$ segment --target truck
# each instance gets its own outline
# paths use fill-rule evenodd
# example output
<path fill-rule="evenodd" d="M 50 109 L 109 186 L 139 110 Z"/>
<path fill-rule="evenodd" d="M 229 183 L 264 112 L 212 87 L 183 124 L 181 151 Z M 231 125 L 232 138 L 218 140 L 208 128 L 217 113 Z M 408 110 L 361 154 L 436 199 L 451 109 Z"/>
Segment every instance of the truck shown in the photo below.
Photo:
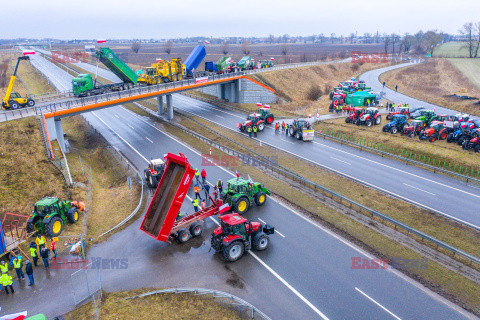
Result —
<path fill-rule="evenodd" d="M 375 93 L 371 92 L 363 91 L 357 91 L 353 93 L 351 93 L 346 95 L 346 104 L 350 105 L 354 107 L 365 106 L 375 106 L 378 102 L 378 97 Z"/>
<path fill-rule="evenodd" d="M 236 65 L 239 70 L 241 70 L 241 71 L 254 69 L 254 64 L 250 56 L 245 56 L 239 61 L 238 61 Z"/>
<path fill-rule="evenodd" d="M 205 46 L 203 45 L 197 45 L 192 51 L 189 56 L 185 60 L 186 74 L 188 77 L 192 77 L 194 73 L 200 64 L 203 60 L 205 58 L 206 54 Z"/>
<path fill-rule="evenodd" d="M 176 155 L 169 152 L 166 157 L 166 162 L 164 172 L 151 201 L 140 227 L 140 230 L 156 240 L 164 242 L 170 242 L 175 239 L 182 243 L 187 241 L 192 237 L 199 236 L 202 232 L 202 222 L 205 218 L 228 211 L 231 208 L 220 199 L 215 199 L 209 198 L 212 204 L 204 209 L 177 220 L 178 214 L 185 198 L 188 190 L 194 178 L 195 171 L 191 166 L 184 154 L 180 153 Z"/>
<path fill-rule="evenodd" d="M 231 57 L 223 57 L 218 60 L 216 64 L 217 73 L 219 74 L 224 73 L 230 73 L 235 71 L 235 64 L 232 59 Z"/>
<path fill-rule="evenodd" d="M 208 61 L 210 62 L 205 62 L 205 71 L 208 72 L 212 72 L 216 73 L 217 72 L 216 63 L 212 61 Z"/>
<path fill-rule="evenodd" d="M 17 92 L 12 92 L 14 83 L 16 78 L 18 68 L 20 61 L 25 60 L 30 60 L 29 55 L 23 55 L 25 56 L 18 57 L 14 71 L 11 77 L 4 97 L 2 102 L 2 106 L 3 110 L 12 109 L 16 109 L 27 106 L 32 107 L 35 105 L 35 101 L 28 97 L 23 97 Z"/>
<path fill-rule="evenodd" d="M 314 129 L 312 129 L 310 123 L 307 121 L 303 119 L 294 119 L 293 123 L 289 125 L 288 129 L 290 136 L 294 137 L 299 140 L 308 141 L 313 141 L 314 139 Z"/>
<path fill-rule="evenodd" d="M 128 89 L 134 87 L 136 84 L 139 76 L 127 65 L 108 47 L 103 47 L 96 51 L 96 55 L 98 62 L 102 62 L 105 66 L 124 82 L 118 83 L 97 85 L 97 81 L 89 74 L 79 74 L 76 78 L 72 79 L 72 91 L 76 97 L 80 97 L 101 94 L 111 91 L 118 91 Z"/>

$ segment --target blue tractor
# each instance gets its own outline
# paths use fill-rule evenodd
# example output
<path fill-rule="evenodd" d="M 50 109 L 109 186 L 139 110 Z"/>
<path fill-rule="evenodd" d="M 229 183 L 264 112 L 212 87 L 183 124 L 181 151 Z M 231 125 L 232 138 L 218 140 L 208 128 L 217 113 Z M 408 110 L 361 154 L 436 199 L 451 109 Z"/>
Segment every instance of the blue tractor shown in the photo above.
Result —
<path fill-rule="evenodd" d="M 385 132 L 390 132 L 391 134 L 395 134 L 398 132 L 403 132 L 404 127 L 407 125 L 406 116 L 402 114 L 395 114 L 397 115 L 393 115 L 390 122 L 383 126 L 382 131 Z"/>

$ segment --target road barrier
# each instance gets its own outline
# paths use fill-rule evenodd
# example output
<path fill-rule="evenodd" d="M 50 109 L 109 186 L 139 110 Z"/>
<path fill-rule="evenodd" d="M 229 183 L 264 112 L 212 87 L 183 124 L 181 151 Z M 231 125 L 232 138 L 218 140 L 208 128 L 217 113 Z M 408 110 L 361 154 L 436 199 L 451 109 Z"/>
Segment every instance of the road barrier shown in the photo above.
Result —
<path fill-rule="evenodd" d="M 260 165 L 267 169 L 286 177 L 328 197 L 339 203 L 357 211 L 357 212 L 381 219 L 382 223 L 388 222 L 394 226 L 394 230 L 404 230 L 408 236 L 416 240 L 413 235 L 418 237 L 422 243 L 426 241 L 430 242 L 435 249 L 441 248 L 452 254 L 452 258 L 456 259 L 463 263 L 467 263 L 457 258 L 460 257 L 469 262 L 468 265 L 476 264 L 480 268 L 480 259 L 466 252 L 448 244 L 397 220 L 346 197 L 336 192 L 318 184 L 298 174 L 262 155 L 219 133 L 205 125 L 197 121 L 185 113 L 176 110 L 176 112 L 186 117 L 203 128 L 212 132 L 227 140 L 240 148 L 248 151 L 250 156 L 236 150 L 223 145 L 217 142 L 207 138 L 191 130 L 177 124 L 171 123 L 174 126 L 204 142 L 208 143 L 219 150 L 229 154 L 237 156 L 242 162 L 251 165 Z M 155 113 L 143 106 L 143 109 L 156 117 L 158 117 Z"/>
<path fill-rule="evenodd" d="M 338 142 L 346 144 L 365 150 L 382 155 L 382 157 L 387 156 L 407 163 L 425 168 L 433 171 L 434 173 L 439 172 L 457 177 L 457 178 L 464 179 L 468 182 L 473 182 L 480 183 L 480 170 L 471 168 L 453 165 L 449 162 L 443 161 L 438 161 L 434 158 L 423 155 L 419 155 L 403 149 L 397 148 L 392 148 L 385 144 L 371 142 L 365 139 L 356 138 L 352 135 L 348 135 L 344 133 L 327 129 L 326 133 L 322 133 L 315 131 L 315 135 L 325 139 L 328 138 Z"/>
<path fill-rule="evenodd" d="M 218 299 L 222 302 L 228 304 L 237 309 L 250 319 L 255 320 L 253 319 L 272 320 L 257 308 L 252 305 L 244 300 L 238 297 L 228 293 L 221 291 L 208 289 L 198 288 L 170 288 L 168 289 L 158 290 L 149 292 L 131 297 L 126 298 L 125 300 L 135 299 L 147 297 L 152 295 L 165 294 L 172 294 L 191 293 L 195 295 L 211 295 L 212 299 Z"/>

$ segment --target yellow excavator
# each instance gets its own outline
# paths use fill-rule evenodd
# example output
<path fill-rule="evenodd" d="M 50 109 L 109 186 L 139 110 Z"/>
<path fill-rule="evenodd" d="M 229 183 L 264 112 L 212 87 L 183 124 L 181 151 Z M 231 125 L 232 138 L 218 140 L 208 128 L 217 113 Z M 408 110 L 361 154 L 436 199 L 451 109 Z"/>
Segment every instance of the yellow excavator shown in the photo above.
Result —
<path fill-rule="evenodd" d="M 12 92 L 13 87 L 16 77 L 18 67 L 21 60 L 28 60 L 30 59 L 28 55 L 26 55 L 18 58 L 13 74 L 10 79 L 10 81 L 6 93 L 5 97 L 3 99 L 2 104 L 3 110 L 12 109 L 16 109 L 27 106 L 32 107 L 35 105 L 34 99 L 21 97 L 21 95 L 17 92 Z"/>
<path fill-rule="evenodd" d="M 145 68 L 145 73 L 140 75 L 137 82 L 142 84 L 149 85 L 164 83 L 175 81 L 181 81 L 186 74 L 186 67 L 182 62 L 181 58 L 174 58 L 171 62 L 160 60 L 153 64 L 149 67 Z"/>

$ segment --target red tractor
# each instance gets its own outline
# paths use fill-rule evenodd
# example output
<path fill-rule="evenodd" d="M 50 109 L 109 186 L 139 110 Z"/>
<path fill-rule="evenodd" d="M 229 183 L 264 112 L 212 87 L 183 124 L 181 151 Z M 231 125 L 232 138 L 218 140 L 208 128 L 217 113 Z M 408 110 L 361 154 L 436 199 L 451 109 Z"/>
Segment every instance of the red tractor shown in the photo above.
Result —
<path fill-rule="evenodd" d="M 404 127 L 402 132 L 401 133 L 402 135 L 406 135 L 412 138 L 416 136 L 418 136 L 423 132 L 425 128 L 424 123 L 422 120 L 412 120 L 409 125 Z"/>
<path fill-rule="evenodd" d="M 220 222 L 220 227 L 216 228 L 212 234 L 211 246 L 216 252 L 221 253 L 227 261 L 232 262 L 239 260 L 247 250 L 251 250 L 252 246 L 255 250 L 260 251 L 266 250 L 270 242 L 269 235 L 274 233 L 274 227 L 268 225 L 263 225 L 258 222 L 253 222 L 244 218 L 237 213 L 232 213 L 219 216 Z"/>
<path fill-rule="evenodd" d="M 447 128 L 445 127 L 444 126 L 443 121 L 433 121 L 430 126 L 423 131 L 419 136 L 420 141 L 421 140 L 427 140 L 427 139 L 431 142 L 433 142 L 437 140 L 443 140 L 447 138 L 448 134 Z"/>
<path fill-rule="evenodd" d="M 469 140 L 464 140 L 464 142 L 462 144 L 462 148 L 465 150 L 474 149 L 475 152 L 480 152 L 480 139 L 478 135 L 476 135 L 476 136 Z"/>
<path fill-rule="evenodd" d="M 237 126 L 240 130 L 242 132 L 246 131 L 246 130 L 249 126 L 254 127 L 252 126 L 257 126 L 258 131 L 260 132 L 264 130 L 265 126 L 265 121 L 260 118 L 255 112 L 247 117 L 247 119 L 243 124 L 241 123 L 237 123 Z"/>
<path fill-rule="evenodd" d="M 377 107 L 368 107 L 360 118 L 356 120 L 356 124 L 359 125 L 365 125 L 369 127 L 373 125 L 379 125 L 381 122 L 381 116 Z"/>
<path fill-rule="evenodd" d="M 353 112 L 348 115 L 345 120 L 346 123 L 355 123 L 357 119 L 359 119 L 363 114 L 365 110 L 364 108 L 359 107 L 355 107 L 354 109 L 353 107 Z"/>

